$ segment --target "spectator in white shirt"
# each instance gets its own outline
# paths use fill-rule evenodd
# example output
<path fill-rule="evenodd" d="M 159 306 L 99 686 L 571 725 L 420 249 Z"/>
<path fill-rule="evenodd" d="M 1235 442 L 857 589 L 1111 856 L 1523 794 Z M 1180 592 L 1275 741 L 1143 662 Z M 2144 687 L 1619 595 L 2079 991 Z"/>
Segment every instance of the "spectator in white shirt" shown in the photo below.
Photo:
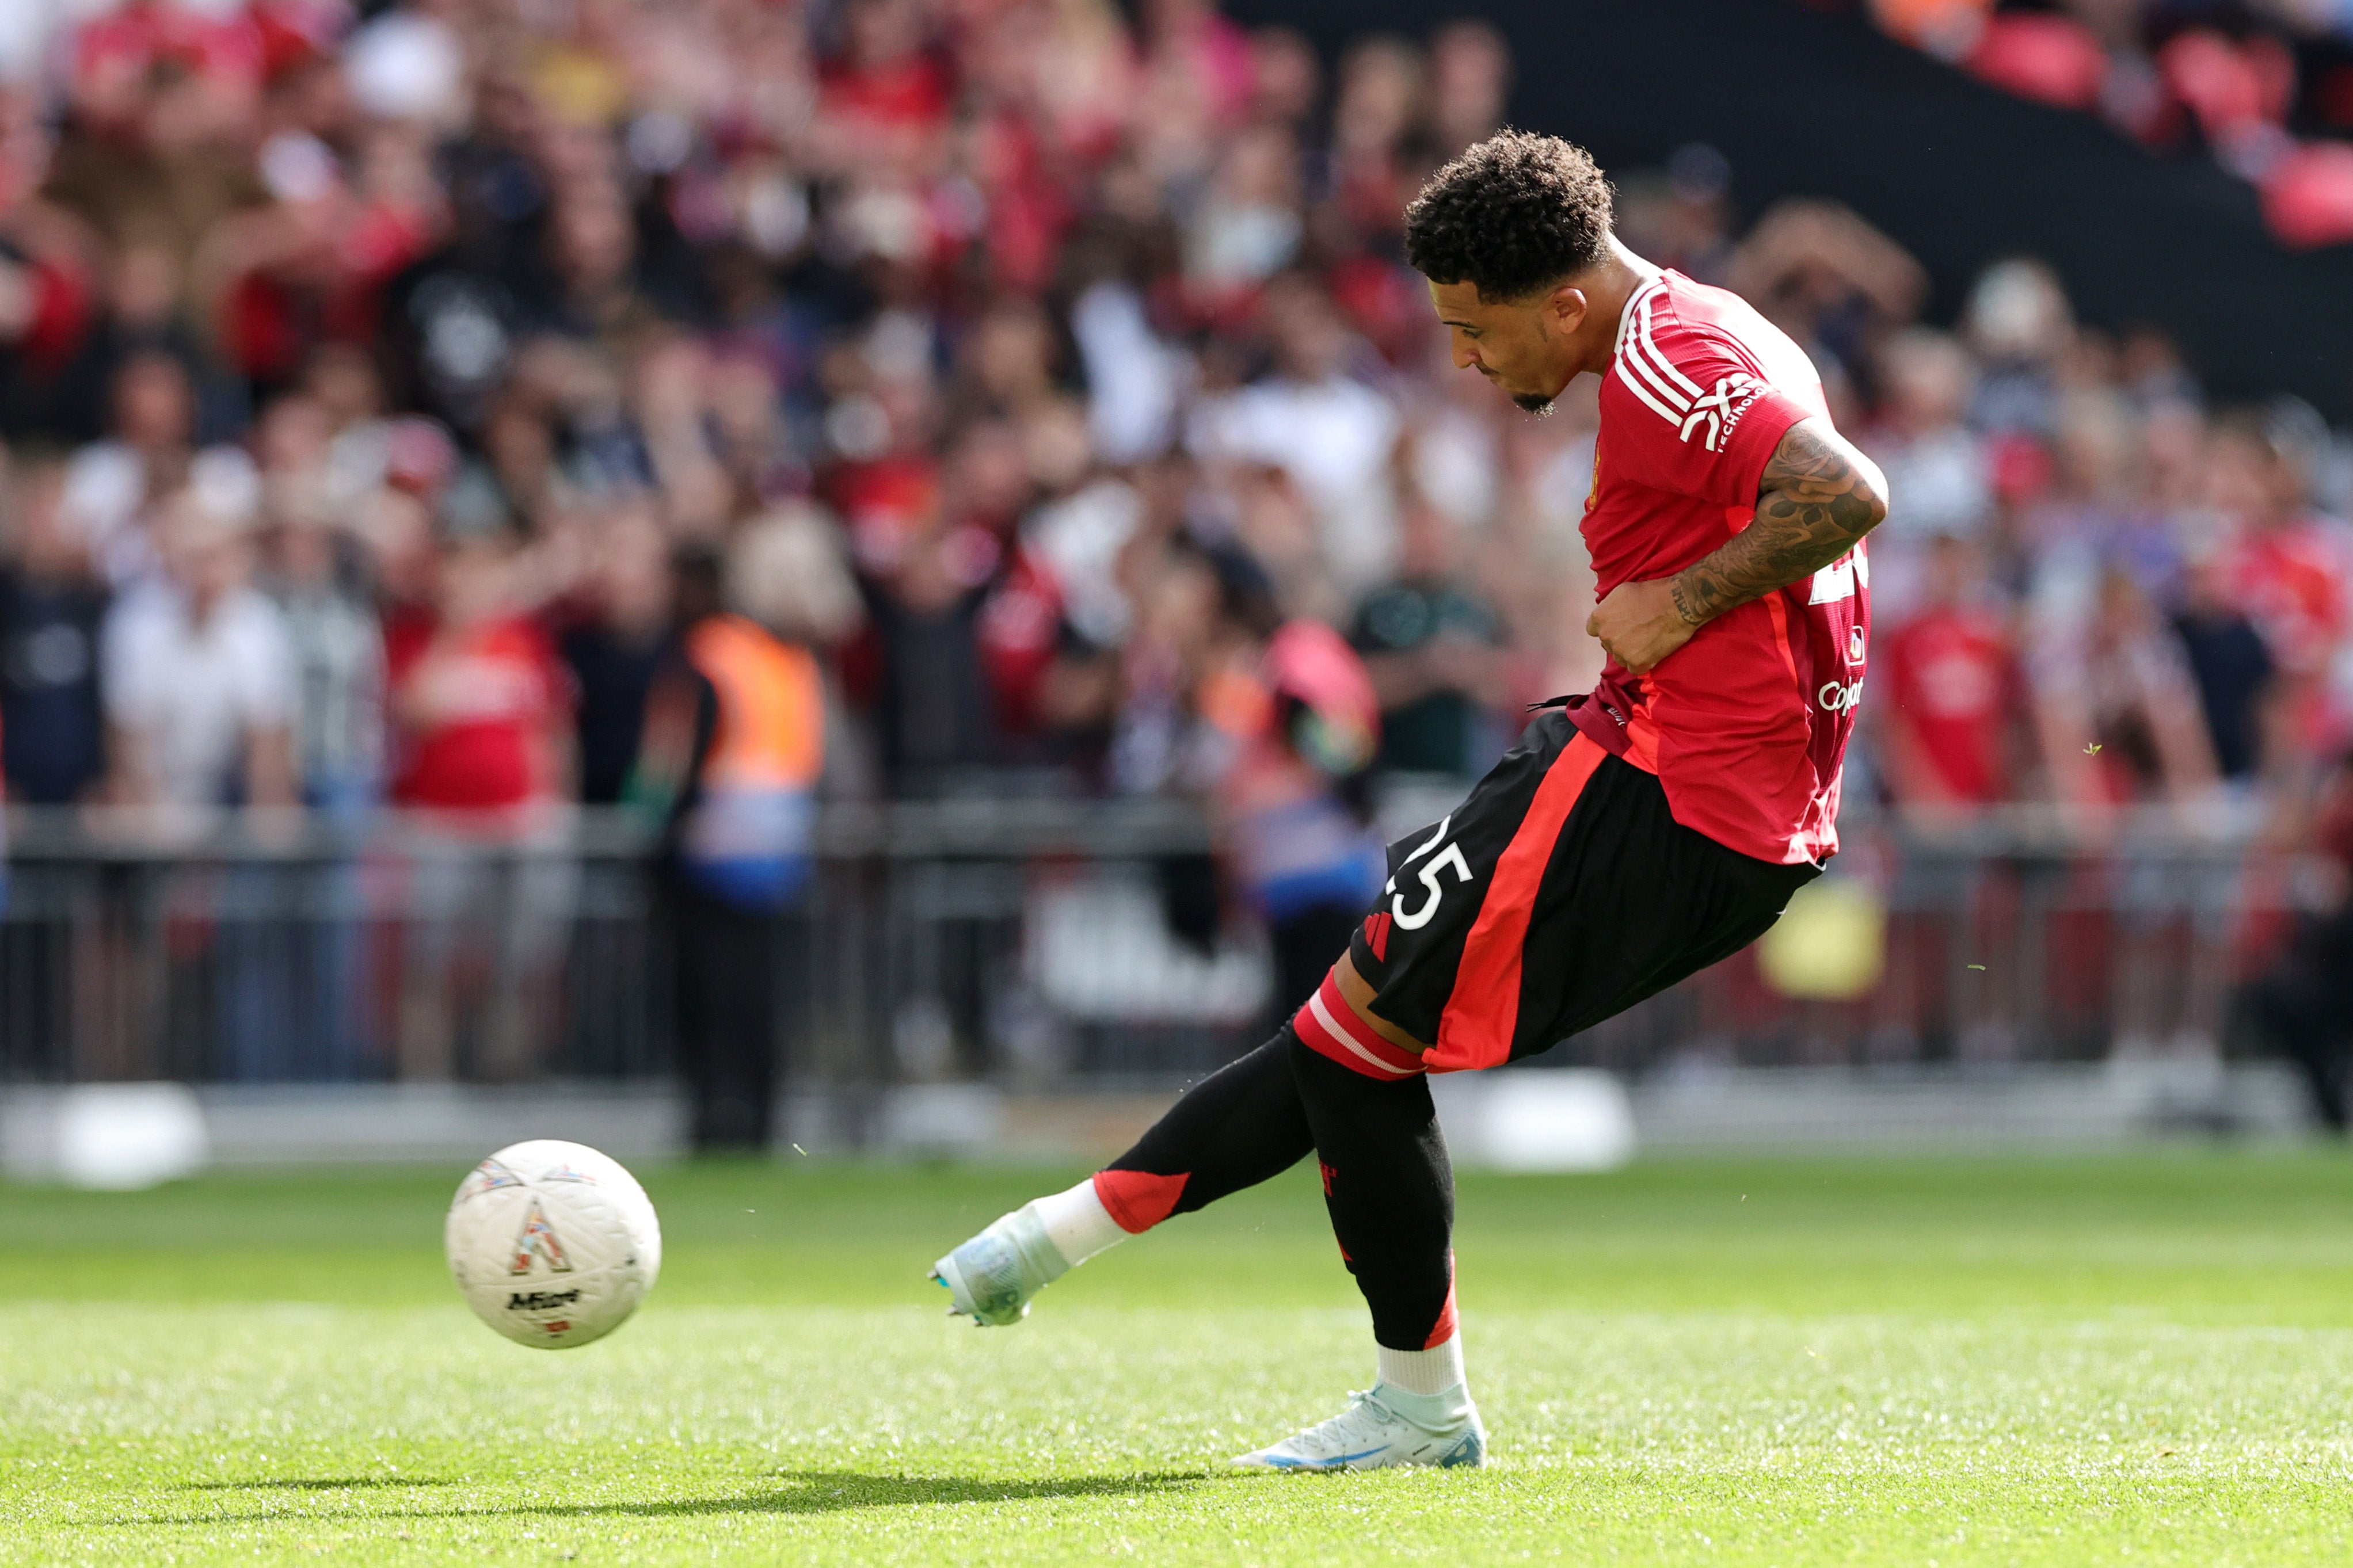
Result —
<path fill-rule="evenodd" d="M 252 460 L 241 447 L 225 445 L 197 448 L 194 444 L 196 418 L 195 392 L 186 367 L 173 353 L 154 348 L 132 354 L 114 375 L 111 433 L 77 451 L 67 472 L 64 503 L 109 586 L 120 590 L 151 574 L 155 544 L 140 523 L 153 499 L 183 488 L 198 492 L 213 510 L 233 513 L 248 510 L 258 502 L 258 482 Z"/>
<path fill-rule="evenodd" d="M 1934 541 L 1950 536 L 1985 546 L 1994 510 L 1991 463 L 1985 442 L 1963 422 L 1974 393 L 1976 366 L 1960 342 L 1945 334 L 1915 328 L 1894 336 L 1883 352 L 1880 367 L 1888 395 L 1880 425 L 1867 434 L 1862 444 L 1889 477 L 1892 503 L 1888 523 L 1870 542 L 1874 616 L 1890 627 L 1906 619 L 1933 595 L 1926 578 Z"/>
<path fill-rule="evenodd" d="M 104 632 L 103 669 L 116 797 L 126 804 L 199 806 L 237 804 L 290 805 L 298 800 L 290 751 L 291 659 L 281 614 L 252 584 L 251 515 L 222 510 L 193 489 L 170 499 L 162 509 L 157 536 L 164 573 L 123 596 L 110 616 Z"/>
<path fill-rule="evenodd" d="M 1287 473 L 1314 506 L 1320 552 L 1346 600 L 1386 581 L 1394 569 L 1398 541 L 1390 465 L 1401 420 L 1392 399 L 1349 374 L 1350 362 L 1364 352 L 1328 297 L 1311 282 L 1293 277 L 1270 285 L 1264 304 L 1276 361 L 1275 374 L 1198 407 L 1187 440 L 1195 454 L 1217 468 L 1267 465 Z"/>

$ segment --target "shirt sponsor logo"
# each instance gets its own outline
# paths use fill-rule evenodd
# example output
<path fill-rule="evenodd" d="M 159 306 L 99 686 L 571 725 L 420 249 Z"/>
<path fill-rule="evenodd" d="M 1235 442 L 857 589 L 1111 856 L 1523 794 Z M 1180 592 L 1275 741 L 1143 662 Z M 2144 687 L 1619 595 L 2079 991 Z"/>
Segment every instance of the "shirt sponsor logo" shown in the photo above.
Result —
<path fill-rule="evenodd" d="M 1657 345 L 1653 328 L 1654 308 L 1664 296 L 1664 284 L 1655 279 L 1629 301 L 1615 361 L 1622 383 L 1636 398 L 1677 428 L 1679 439 L 1689 443 L 1696 433 L 1708 452 L 1720 452 L 1743 414 L 1767 389 L 1766 384 L 1746 373 L 1736 372 L 1716 378 L 1712 391 L 1704 388 Z"/>
<path fill-rule="evenodd" d="M 1816 695 L 1821 709 L 1833 713 L 1851 711 L 1858 705 L 1863 682 L 1859 679 L 1850 683 L 1832 681 L 1823 683 Z"/>
<path fill-rule="evenodd" d="M 1695 432 L 1704 428 L 1704 447 L 1710 452 L 1721 451 L 1731 437 L 1739 419 L 1765 390 L 1764 384 L 1743 372 L 1717 378 L 1714 389 L 1696 398 L 1680 424 L 1679 438 L 1688 443 Z"/>

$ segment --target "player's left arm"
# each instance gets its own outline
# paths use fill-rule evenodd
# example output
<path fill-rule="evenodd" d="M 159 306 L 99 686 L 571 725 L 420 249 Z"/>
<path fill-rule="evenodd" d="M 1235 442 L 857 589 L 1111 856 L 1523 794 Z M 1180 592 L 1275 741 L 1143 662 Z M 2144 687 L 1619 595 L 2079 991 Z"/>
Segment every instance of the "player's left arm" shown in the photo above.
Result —
<path fill-rule="evenodd" d="M 1681 647 L 1706 622 L 1750 601 L 1804 579 L 1843 556 L 1886 515 L 1886 480 L 1876 466 L 1820 417 L 1807 417 L 1788 428 L 1762 470 L 1753 521 L 1717 550 L 1672 577 L 1620 584 L 1595 609 L 1587 628 L 1622 666 L 1635 673 L 1646 672 Z"/>

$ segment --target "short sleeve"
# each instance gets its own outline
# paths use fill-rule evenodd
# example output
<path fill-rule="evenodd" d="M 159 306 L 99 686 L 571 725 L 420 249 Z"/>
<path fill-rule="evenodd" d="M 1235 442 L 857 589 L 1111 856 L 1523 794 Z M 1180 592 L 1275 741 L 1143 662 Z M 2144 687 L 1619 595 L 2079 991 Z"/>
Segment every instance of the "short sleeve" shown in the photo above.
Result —
<path fill-rule="evenodd" d="M 1731 342 L 1714 332 L 1637 321 L 1630 327 L 1614 362 L 1613 375 L 1638 405 L 1610 433 L 1630 478 L 1655 488 L 1732 507 L 1754 503 L 1764 469 L 1787 431 L 1800 420 L 1820 414 L 1818 387 L 1788 388 L 1769 383 L 1759 365 Z"/>

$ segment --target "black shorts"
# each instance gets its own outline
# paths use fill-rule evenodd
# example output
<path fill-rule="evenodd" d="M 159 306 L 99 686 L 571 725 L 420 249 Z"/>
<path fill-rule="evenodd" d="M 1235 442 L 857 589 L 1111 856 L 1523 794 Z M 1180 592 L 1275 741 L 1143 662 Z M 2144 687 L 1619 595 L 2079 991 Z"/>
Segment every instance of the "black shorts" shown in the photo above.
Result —
<path fill-rule="evenodd" d="M 1560 711 L 1546 711 L 1447 819 L 1388 847 L 1389 884 L 1350 941 L 1353 963 L 1377 991 L 1369 1010 L 1432 1047 L 1422 1061 L 1434 1071 L 1486 1068 L 1543 1050 L 1742 949 L 1773 925 L 1795 891 L 1820 873 L 1812 864 L 1775 865 L 1738 853 L 1673 820 L 1660 780 L 1599 747 Z"/>

